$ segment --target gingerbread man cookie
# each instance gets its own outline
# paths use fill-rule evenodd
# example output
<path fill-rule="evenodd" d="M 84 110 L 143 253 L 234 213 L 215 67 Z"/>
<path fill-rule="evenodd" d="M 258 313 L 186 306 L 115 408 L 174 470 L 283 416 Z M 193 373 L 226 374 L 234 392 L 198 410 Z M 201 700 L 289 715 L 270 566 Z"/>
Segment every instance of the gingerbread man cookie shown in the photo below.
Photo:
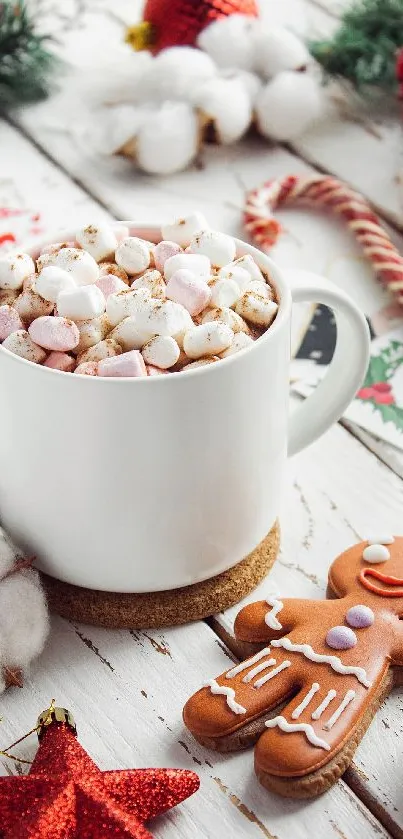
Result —
<path fill-rule="evenodd" d="M 220 751 L 238 750 L 258 741 L 255 750 L 255 770 L 260 781 L 268 788 L 291 797 L 311 797 L 328 789 L 344 772 L 382 700 L 395 684 L 403 683 L 403 624 L 399 620 L 403 615 L 403 537 L 382 536 L 354 546 L 339 556 L 329 569 L 329 599 L 324 601 L 269 598 L 247 606 L 240 611 L 235 622 L 235 635 L 240 640 L 258 645 L 256 654 L 213 679 L 189 699 L 184 709 L 184 722 L 198 741 Z"/>

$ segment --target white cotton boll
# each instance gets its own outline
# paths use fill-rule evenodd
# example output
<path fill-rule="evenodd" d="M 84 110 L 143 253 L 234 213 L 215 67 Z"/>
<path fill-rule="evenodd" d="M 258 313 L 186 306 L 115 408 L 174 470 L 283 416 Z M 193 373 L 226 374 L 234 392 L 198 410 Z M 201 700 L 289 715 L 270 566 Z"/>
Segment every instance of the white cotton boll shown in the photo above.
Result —
<path fill-rule="evenodd" d="M 138 106 L 131 104 L 126 104 L 118 106 L 100 109 L 96 114 L 91 116 L 91 126 L 86 129 L 90 136 L 89 142 L 91 147 L 100 154 L 108 155 L 118 153 L 132 154 L 135 147 L 135 139 L 141 127 L 155 109 L 150 104 Z"/>
<path fill-rule="evenodd" d="M 178 46 L 164 49 L 155 57 L 143 75 L 141 84 L 143 100 L 161 102 L 168 100 L 176 100 L 187 99 L 196 85 L 201 83 L 205 80 L 214 77 L 217 71 L 216 67 L 210 56 L 203 52 L 190 46 Z"/>
<path fill-rule="evenodd" d="M 306 67 L 311 59 L 310 53 L 302 40 L 291 31 L 283 27 L 276 27 L 272 28 L 268 25 L 256 27 L 253 37 L 253 49 L 255 60 L 255 70 L 268 80 L 284 70 L 299 70 Z"/>
<path fill-rule="evenodd" d="M 0 583 L 0 636 L 2 640 L 4 661 L 2 663 L 6 665 L 23 668 L 27 666 L 32 659 L 42 651 L 49 630 L 48 615 L 44 594 L 37 582 L 36 573 L 31 571 L 12 574 Z"/>
<path fill-rule="evenodd" d="M 284 71 L 279 74 L 263 88 L 257 99 L 256 106 L 257 125 L 260 132 L 266 137 L 282 141 L 290 140 L 303 133 L 314 120 L 319 116 L 321 108 L 321 94 L 317 81 L 307 74 L 288 71 Z"/>
<path fill-rule="evenodd" d="M 256 73 L 244 70 L 225 69 L 220 72 L 220 77 L 227 79 L 236 79 L 243 85 L 253 105 L 258 95 L 263 86 L 263 82 Z"/>
<path fill-rule="evenodd" d="M 199 110 L 205 123 L 213 125 L 218 142 L 224 144 L 230 144 L 236 142 L 247 132 L 252 120 L 252 105 L 251 98 L 243 83 L 237 78 L 217 78 L 206 82 L 194 91 L 193 103 Z"/>
<path fill-rule="evenodd" d="M 238 14 L 233 14 L 212 22 L 199 34 L 196 44 L 211 57 L 218 67 L 227 67 L 244 69 L 248 70 L 252 69 L 254 62 L 254 47 L 253 34 L 259 26 L 259 22 L 256 18 Z"/>
<path fill-rule="evenodd" d="M 0 527 L 0 580 L 10 571 L 14 564 L 17 554 L 17 550 L 8 539 L 3 529 Z"/>
<path fill-rule="evenodd" d="M 153 174 L 168 175 L 184 169 L 192 162 L 198 152 L 200 141 L 200 134 L 198 117 L 191 106 L 185 103 L 167 101 L 157 110 L 149 115 L 138 131 L 135 147 L 137 161 L 140 168 L 149 173 Z"/>
<path fill-rule="evenodd" d="M 122 103 L 134 103 L 141 99 L 143 78 L 153 61 L 152 55 L 147 50 L 135 51 L 126 44 L 119 44 L 118 48 L 112 49 L 109 45 L 107 55 L 103 54 L 101 63 L 94 67 L 83 80 L 84 90 L 80 93 L 85 95 L 87 103 L 93 106 L 111 106 Z"/>

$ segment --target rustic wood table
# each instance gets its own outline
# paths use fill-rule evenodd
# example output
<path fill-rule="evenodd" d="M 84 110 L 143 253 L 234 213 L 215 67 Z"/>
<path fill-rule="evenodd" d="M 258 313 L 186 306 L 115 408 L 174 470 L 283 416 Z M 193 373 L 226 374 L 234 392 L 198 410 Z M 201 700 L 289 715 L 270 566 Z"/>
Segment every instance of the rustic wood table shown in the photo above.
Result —
<path fill-rule="evenodd" d="M 11 689 L 1 699 L 0 743 L 6 744 L 31 728 L 39 712 L 48 706 L 51 696 L 75 714 L 81 742 L 101 768 L 156 766 L 188 767 L 200 773 L 200 793 L 150 826 L 157 839 L 226 836 L 291 839 L 356 839 L 403 835 L 403 698 L 397 691 L 388 698 L 372 723 L 347 773 L 325 796 L 306 802 L 284 800 L 264 790 L 254 777 L 252 751 L 226 757 L 198 746 L 181 723 L 181 709 L 187 698 L 204 680 L 225 670 L 236 657 L 231 640 L 235 608 L 208 621 L 162 631 L 111 631 L 73 624 L 54 616 L 46 651 L 34 665 L 22 691 Z M 194 169 L 169 178 L 152 178 L 139 173 L 125 160 L 95 157 L 74 139 L 75 109 L 56 119 L 54 98 L 0 123 L 0 205 L 39 209 L 48 228 L 111 217 L 160 220 L 200 207 L 215 227 L 241 235 L 242 184 L 250 189 L 270 177 L 297 172 L 326 172 L 345 179 L 368 197 L 386 222 L 396 243 L 403 248 L 403 192 L 402 125 L 334 116 L 291 146 L 269 144 L 252 138 L 232 148 L 209 147 L 204 154 L 204 171 Z M 403 533 L 403 457 L 397 450 L 342 422 L 290 462 L 282 518 L 282 551 L 268 579 L 250 599 L 275 589 L 287 596 L 318 598 L 324 596 L 328 565 L 338 553 L 374 528 Z M 335 221 L 293 209 L 282 215 L 287 231 L 273 252 L 282 266 L 297 265 L 324 273 L 354 292 L 366 307 L 379 307 L 383 295 L 348 234 Z M 136 17 L 136 3 L 129 0 L 69 0 L 61 5 L 42 0 L 42 17 L 57 38 L 60 50 L 68 61 L 84 70 Z M 326 33 L 334 29 L 345 0 L 282 0 L 293 21 L 303 22 L 309 32 Z M 30 759 L 36 750 L 35 737 L 21 744 L 20 756 Z M 1 759 L 0 773 L 24 770 Z"/>

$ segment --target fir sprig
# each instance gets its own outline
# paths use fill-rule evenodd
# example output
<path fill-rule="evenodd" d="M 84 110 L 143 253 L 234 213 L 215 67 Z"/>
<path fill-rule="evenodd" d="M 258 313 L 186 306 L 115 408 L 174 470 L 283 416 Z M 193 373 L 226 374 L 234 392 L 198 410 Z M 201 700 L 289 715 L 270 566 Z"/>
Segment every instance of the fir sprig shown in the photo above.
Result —
<path fill-rule="evenodd" d="M 36 34 L 34 24 L 23 0 L 6 0 L 0 4 L 0 109 L 4 110 L 15 105 L 30 103 L 45 98 L 49 91 L 49 76 L 58 63 L 56 57 L 46 49 L 47 36 Z"/>
<path fill-rule="evenodd" d="M 333 38 L 325 41 L 316 41 L 310 44 L 311 52 L 329 77 L 347 79 L 360 93 L 364 93 L 374 86 L 391 93 L 397 92 L 398 86 L 396 75 L 396 61 L 398 49 L 403 46 L 403 0 L 359 0 L 352 7 L 348 8 L 342 17 L 341 25 Z"/>

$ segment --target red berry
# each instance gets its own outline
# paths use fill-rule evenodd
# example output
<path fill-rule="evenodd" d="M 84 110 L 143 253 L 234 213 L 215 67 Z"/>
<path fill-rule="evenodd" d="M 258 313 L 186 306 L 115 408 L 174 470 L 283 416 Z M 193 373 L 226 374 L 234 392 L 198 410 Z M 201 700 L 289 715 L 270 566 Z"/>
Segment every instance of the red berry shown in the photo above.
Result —
<path fill-rule="evenodd" d="M 374 397 L 374 401 L 378 404 L 386 404 L 386 405 L 395 403 L 395 401 L 392 393 L 377 393 Z"/>
<path fill-rule="evenodd" d="M 375 394 L 372 387 L 364 387 L 359 390 L 356 396 L 361 399 L 365 400 L 374 398 Z"/>
<path fill-rule="evenodd" d="M 377 392 L 378 393 L 387 393 L 391 392 L 392 389 L 390 384 L 386 382 L 377 382 L 379 383 L 374 383 L 372 386 L 373 390 Z"/>

